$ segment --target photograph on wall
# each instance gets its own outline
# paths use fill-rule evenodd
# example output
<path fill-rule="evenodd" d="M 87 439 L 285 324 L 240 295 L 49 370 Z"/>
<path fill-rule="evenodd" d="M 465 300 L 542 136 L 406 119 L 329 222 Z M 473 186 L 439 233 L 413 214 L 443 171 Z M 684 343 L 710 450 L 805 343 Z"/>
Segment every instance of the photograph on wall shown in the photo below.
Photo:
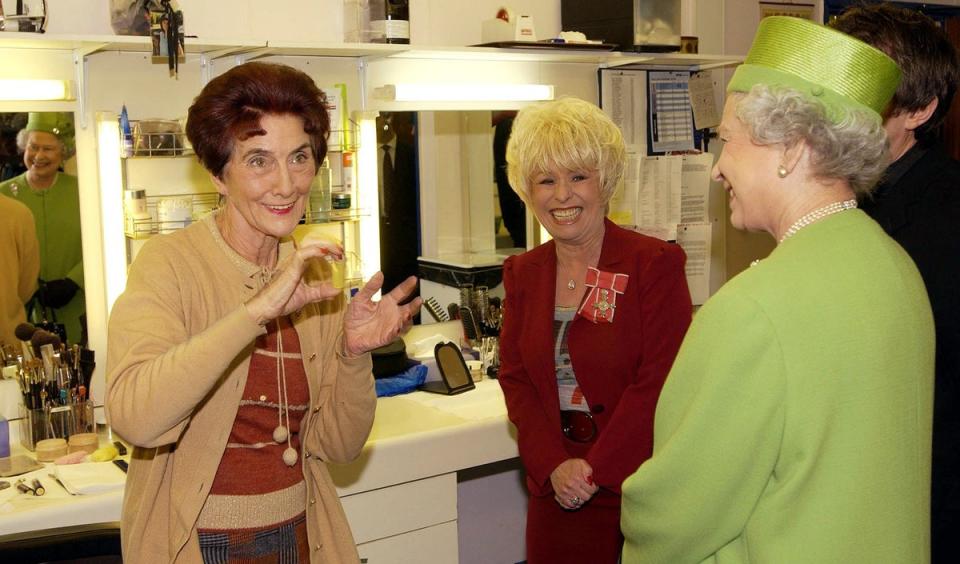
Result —
<path fill-rule="evenodd" d="M 43 33 L 45 29 L 47 8 L 46 7 L 46 0 L 0 0 L 0 31 L 15 32 L 26 32 Z"/>
<path fill-rule="evenodd" d="M 178 12 L 158 11 L 149 11 L 153 61 L 151 62 L 164 64 L 168 63 L 170 54 L 170 45 L 174 45 L 180 63 L 185 62 L 183 39 L 182 31 L 176 34 L 172 30 L 179 29 L 182 23 L 170 21 L 177 18 Z"/>
<path fill-rule="evenodd" d="M 760 1 L 759 6 L 761 19 L 771 16 L 786 16 L 814 20 L 814 14 L 815 8 L 814 4 L 802 3 L 768 2 Z"/>

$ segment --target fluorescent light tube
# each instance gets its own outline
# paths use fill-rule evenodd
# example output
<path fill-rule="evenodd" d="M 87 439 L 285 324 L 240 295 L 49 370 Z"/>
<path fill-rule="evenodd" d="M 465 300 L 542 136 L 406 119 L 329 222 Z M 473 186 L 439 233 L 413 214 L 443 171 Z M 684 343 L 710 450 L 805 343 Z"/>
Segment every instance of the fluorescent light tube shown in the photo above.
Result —
<path fill-rule="evenodd" d="M 0 79 L 0 100 L 7 101 L 38 101 L 61 100 L 73 100 L 72 85 L 70 81 L 51 79 Z"/>

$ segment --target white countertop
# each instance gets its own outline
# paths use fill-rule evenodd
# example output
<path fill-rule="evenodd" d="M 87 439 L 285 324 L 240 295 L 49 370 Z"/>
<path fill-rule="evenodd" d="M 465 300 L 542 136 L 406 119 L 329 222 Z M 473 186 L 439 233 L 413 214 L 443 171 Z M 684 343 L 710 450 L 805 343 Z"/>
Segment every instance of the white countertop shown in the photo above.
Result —
<path fill-rule="evenodd" d="M 123 491 L 118 490 L 92 495 L 71 495 L 51 475 L 54 471 L 54 463 L 45 463 L 44 468 L 18 476 L 0 479 L 10 482 L 11 487 L 0 491 L 0 543 L 3 536 L 22 532 L 87 524 L 116 522 L 120 520 Z M 47 492 L 42 496 L 34 496 L 20 493 L 13 484 L 22 477 L 28 484 L 35 478 L 39 479 Z M 34 455 L 15 440 L 16 433 L 11 428 L 11 455 Z M 114 439 L 105 426 L 100 433 L 100 446 L 106 446 Z"/>
<path fill-rule="evenodd" d="M 493 267 L 499 266 L 511 255 L 490 252 L 486 253 L 465 253 L 445 254 L 433 257 L 423 256 L 418 257 L 419 262 L 423 263 L 467 269 Z"/>
<path fill-rule="evenodd" d="M 446 396 L 422 392 L 380 399 L 371 435 L 359 458 L 347 465 L 329 465 L 330 472 L 341 496 L 517 457 L 516 431 L 508 419 L 501 389 L 497 380 L 484 380 L 477 383 L 475 389 L 458 395 Z"/>
<path fill-rule="evenodd" d="M 340 495 L 344 496 L 508 459 L 518 456 L 514 429 L 507 419 L 505 406 L 499 383 L 493 379 L 477 382 L 476 389 L 454 396 L 448 396 L 419 392 L 378 400 L 376 416 L 370 437 L 359 458 L 349 465 L 328 465 Z M 52 463 L 43 469 L 24 475 L 28 481 L 34 477 L 40 478 L 47 490 L 46 496 L 38 497 L 21 494 L 13 487 L 0 492 L 0 537 L 34 530 L 119 521 L 122 501 L 122 491 L 93 495 L 72 496 L 51 478 Z M 27 453 L 19 444 L 13 444 L 13 454 Z M 19 478 L 6 478 L 12 484 Z"/>

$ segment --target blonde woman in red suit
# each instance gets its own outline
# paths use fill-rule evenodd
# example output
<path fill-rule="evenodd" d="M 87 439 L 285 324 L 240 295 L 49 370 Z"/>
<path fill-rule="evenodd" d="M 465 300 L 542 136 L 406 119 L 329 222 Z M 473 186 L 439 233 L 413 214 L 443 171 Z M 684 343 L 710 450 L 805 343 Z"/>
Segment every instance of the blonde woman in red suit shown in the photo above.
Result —
<path fill-rule="evenodd" d="M 623 544 L 619 526 L 621 482 L 651 455 L 653 417 L 658 395 L 691 319 L 692 307 L 684 273 L 685 254 L 678 246 L 620 228 L 605 218 L 608 203 L 624 174 L 626 155 L 620 130 L 598 107 L 582 100 L 568 98 L 524 109 L 517 116 L 507 148 L 508 175 L 511 185 L 551 235 L 553 240 L 504 262 L 506 302 L 501 344 L 501 382 L 511 420 L 518 429 L 520 454 L 526 470 L 529 496 L 526 537 L 529 564 L 575 562 L 616 563 Z"/>

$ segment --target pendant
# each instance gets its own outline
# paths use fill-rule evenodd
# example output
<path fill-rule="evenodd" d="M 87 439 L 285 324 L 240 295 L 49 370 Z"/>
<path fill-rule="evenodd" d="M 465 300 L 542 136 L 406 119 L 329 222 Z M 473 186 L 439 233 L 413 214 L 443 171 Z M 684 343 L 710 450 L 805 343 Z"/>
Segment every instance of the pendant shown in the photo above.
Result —
<path fill-rule="evenodd" d="M 574 280 L 572 279 L 570 279 L 567 284 L 567 288 L 570 290 L 574 290 L 576 286 L 576 284 Z"/>
<path fill-rule="evenodd" d="M 281 424 L 274 429 L 273 434 L 273 438 L 276 443 L 282 443 L 287 440 L 288 435 L 288 431 L 286 427 Z"/>
<path fill-rule="evenodd" d="M 285 464 L 291 467 L 295 465 L 298 459 L 298 454 L 296 450 L 289 446 L 283 453 L 282 457 Z"/>

